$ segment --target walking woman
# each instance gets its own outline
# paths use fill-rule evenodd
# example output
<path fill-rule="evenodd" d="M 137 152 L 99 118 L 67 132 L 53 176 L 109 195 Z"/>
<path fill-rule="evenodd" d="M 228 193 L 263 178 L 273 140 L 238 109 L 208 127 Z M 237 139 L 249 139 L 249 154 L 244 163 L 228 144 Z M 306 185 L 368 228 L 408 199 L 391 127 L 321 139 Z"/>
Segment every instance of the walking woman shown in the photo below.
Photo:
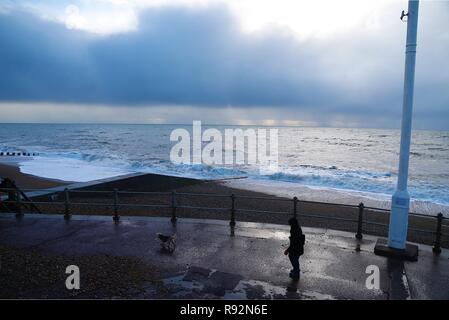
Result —
<path fill-rule="evenodd" d="M 285 250 L 284 254 L 288 256 L 293 267 L 293 268 L 290 272 L 290 277 L 295 280 L 299 280 L 300 274 L 299 258 L 304 252 L 305 237 L 299 224 L 296 218 L 292 218 L 289 220 L 290 230 L 290 243 L 289 247 Z"/>

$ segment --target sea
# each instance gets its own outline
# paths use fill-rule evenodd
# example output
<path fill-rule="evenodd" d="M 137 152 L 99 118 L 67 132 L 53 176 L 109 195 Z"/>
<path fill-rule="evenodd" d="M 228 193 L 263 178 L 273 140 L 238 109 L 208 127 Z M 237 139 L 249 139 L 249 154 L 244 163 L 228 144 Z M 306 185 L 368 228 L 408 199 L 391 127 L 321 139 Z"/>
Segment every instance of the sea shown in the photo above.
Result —
<path fill-rule="evenodd" d="M 47 178 L 81 182 L 133 173 L 153 173 L 205 179 L 219 179 L 233 187 L 264 192 L 271 195 L 291 197 L 307 200 L 349 204 L 357 204 L 362 201 L 365 205 L 388 208 L 397 180 L 400 134 L 400 130 L 347 128 L 288 127 L 275 127 L 203 125 L 203 130 L 214 128 L 224 133 L 226 129 L 278 129 L 278 171 L 262 174 L 257 165 L 246 164 L 218 165 L 172 163 L 169 153 L 177 142 L 169 140 L 172 131 L 180 128 L 192 133 L 192 125 L 108 124 L 0 124 L 0 153 L 35 153 L 35 156 L 15 158 L 22 172 Z M 449 217 L 449 132 L 414 130 L 412 138 L 409 173 L 409 191 L 411 198 L 411 211 L 432 215 L 440 212 Z M 0 162 L 8 161 L 3 154 Z"/>

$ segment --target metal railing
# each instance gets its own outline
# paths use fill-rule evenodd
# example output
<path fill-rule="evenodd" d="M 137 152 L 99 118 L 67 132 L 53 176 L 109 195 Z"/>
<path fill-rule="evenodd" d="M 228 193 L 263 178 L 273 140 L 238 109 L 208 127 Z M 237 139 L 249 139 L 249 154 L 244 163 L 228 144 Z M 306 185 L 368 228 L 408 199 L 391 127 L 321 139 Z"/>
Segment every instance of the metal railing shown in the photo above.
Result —
<path fill-rule="evenodd" d="M 64 219 L 70 220 L 71 216 L 71 210 L 73 205 L 84 206 L 112 206 L 113 210 L 113 220 L 116 224 L 120 221 L 119 208 L 142 208 L 167 209 L 171 210 L 171 223 L 176 224 L 178 217 L 177 209 L 211 210 L 218 211 L 229 212 L 229 217 L 230 235 L 234 237 L 234 232 L 236 224 L 236 216 L 238 212 L 275 214 L 290 214 L 296 218 L 300 217 L 356 223 L 357 227 L 355 237 L 359 240 L 363 239 L 364 226 L 369 225 L 388 228 L 388 224 L 367 220 L 365 214 L 368 210 L 372 212 L 376 211 L 388 213 L 391 211 L 383 208 L 368 207 L 361 203 L 357 205 L 300 200 L 296 196 L 290 199 L 286 198 L 252 196 L 232 194 L 231 195 L 207 193 L 179 193 L 175 191 L 169 192 L 120 191 L 116 189 L 112 191 L 84 190 L 71 190 L 65 189 L 61 192 L 53 192 L 44 196 L 58 195 L 63 194 L 63 201 L 44 201 L 24 200 L 20 191 L 16 189 L 2 188 L 0 193 L 9 193 L 14 192 L 14 201 L 8 200 L 0 201 L 0 205 L 12 205 L 17 218 L 23 217 L 24 213 L 22 208 L 28 204 L 61 205 L 64 207 Z M 426 234 L 434 236 L 433 247 L 433 252 L 437 255 L 441 253 L 441 245 L 442 237 L 447 237 L 449 240 L 449 233 L 443 233 L 443 227 L 449 231 L 449 225 L 443 222 L 449 219 L 440 212 L 436 215 L 428 215 L 411 212 L 409 216 L 435 220 L 434 230 L 426 230 L 408 227 L 410 231 Z M 357 219 L 343 218 L 334 216 L 300 213 L 298 207 L 302 204 L 320 204 L 357 209 Z M 237 208 L 236 203 L 236 199 L 265 200 L 292 203 L 291 212 Z M 212 207 L 180 205 L 178 201 L 178 197 L 186 197 L 201 198 L 205 197 L 226 198 L 230 199 L 230 207 Z M 169 201 L 167 204 L 147 204 L 123 203 L 119 201 L 119 195 L 152 195 L 167 196 Z M 88 202 L 72 202 L 70 194 L 85 194 L 87 193 L 112 196 L 112 203 Z M 45 191 L 41 189 L 22 189 L 22 191 Z M 38 196 L 34 198 L 41 198 L 42 196 Z"/>

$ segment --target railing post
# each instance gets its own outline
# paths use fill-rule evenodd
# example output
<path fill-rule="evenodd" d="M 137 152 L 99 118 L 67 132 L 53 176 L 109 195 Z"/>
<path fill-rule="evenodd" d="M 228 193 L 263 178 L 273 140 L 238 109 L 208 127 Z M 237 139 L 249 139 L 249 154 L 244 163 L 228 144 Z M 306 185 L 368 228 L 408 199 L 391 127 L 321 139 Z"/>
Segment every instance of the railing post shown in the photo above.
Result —
<path fill-rule="evenodd" d="M 296 220 L 297 216 L 297 210 L 298 198 L 295 196 L 293 199 L 293 216 Z"/>
<path fill-rule="evenodd" d="M 233 193 L 231 196 L 231 217 L 230 224 L 231 232 L 231 236 L 234 236 L 234 231 L 236 223 L 235 220 L 235 196 Z"/>
<path fill-rule="evenodd" d="M 441 233 L 443 217 L 442 213 L 439 213 L 437 216 L 437 225 L 435 241 L 433 249 L 432 249 L 435 254 L 438 255 L 441 253 Z"/>
<path fill-rule="evenodd" d="M 69 192 L 67 188 L 65 188 L 64 191 L 64 202 L 65 208 L 64 219 L 69 220 L 71 216 L 70 211 L 70 207 Z"/>
<path fill-rule="evenodd" d="M 22 206 L 21 195 L 19 191 L 17 191 L 15 192 L 16 200 L 16 217 L 19 218 L 23 217 Z"/>
<path fill-rule="evenodd" d="M 176 191 L 172 191 L 171 196 L 171 208 L 172 210 L 171 215 L 171 220 L 172 224 L 176 224 L 177 220 L 177 214 L 176 216 L 177 206 Z"/>
<path fill-rule="evenodd" d="M 355 237 L 360 240 L 361 239 L 363 238 L 362 232 L 363 230 L 363 217 L 364 205 L 365 204 L 361 203 L 358 206 L 359 210 L 358 211 L 358 223 L 357 232 Z"/>
<path fill-rule="evenodd" d="M 114 189 L 114 212 L 113 221 L 116 223 L 118 223 L 120 219 L 120 215 L 119 217 L 118 213 L 119 206 L 118 201 L 118 190 L 116 189 Z"/>

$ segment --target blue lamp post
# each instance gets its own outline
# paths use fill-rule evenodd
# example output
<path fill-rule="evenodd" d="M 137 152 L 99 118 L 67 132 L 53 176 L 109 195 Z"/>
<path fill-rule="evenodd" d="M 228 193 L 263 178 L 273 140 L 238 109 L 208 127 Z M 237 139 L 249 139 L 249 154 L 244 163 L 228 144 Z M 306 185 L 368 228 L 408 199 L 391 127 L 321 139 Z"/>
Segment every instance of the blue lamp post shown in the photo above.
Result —
<path fill-rule="evenodd" d="M 410 198 L 407 188 L 410 146 L 411 142 L 412 117 L 414 84 L 417 37 L 417 29 L 419 0 L 408 0 L 408 14 L 402 13 L 401 19 L 407 16 L 407 31 L 404 84 L 403 103 L 401 134 L 399 164 L 397 187 L 392 197 L 388 241 L 386 245 L 378 243 L 375 250 L 377 254 L 388 255 L 402 255 L 413 260 L 417 258 L 417 247 L 408 245 L 406 241 L 407 239 L 408 221 Z"/>

